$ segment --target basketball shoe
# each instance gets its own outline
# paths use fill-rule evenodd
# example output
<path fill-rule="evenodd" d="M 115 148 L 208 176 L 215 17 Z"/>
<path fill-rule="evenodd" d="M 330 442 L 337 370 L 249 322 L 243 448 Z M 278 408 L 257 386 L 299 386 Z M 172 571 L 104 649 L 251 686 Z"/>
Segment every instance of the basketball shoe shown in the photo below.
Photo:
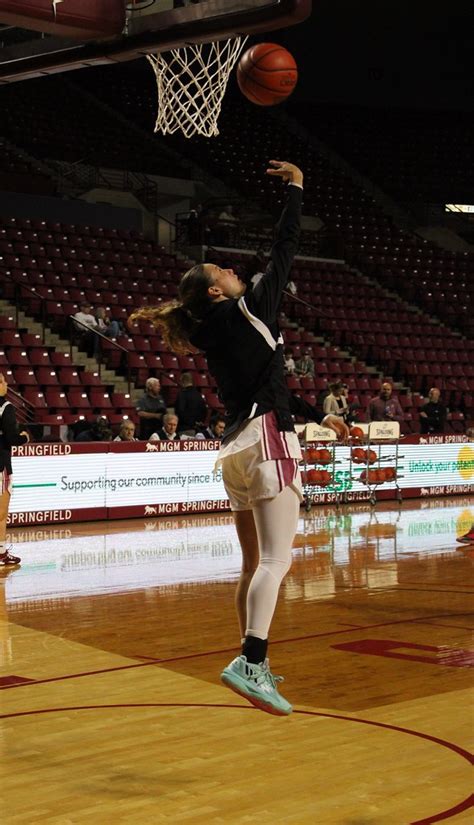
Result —
<path fill-rule="evenodd" d="M 462 543 L 471 544 L 469 543 L 474 543 L 474 524 L 473 524 L 470 529 L 467 533 L 458 537 L 457 537 L 456 541 Z"/>
<path fill-rule="evenodd" d="M 19 557 L 14 556 L 10 554 L 9 550 L 7 550 L 3 553 L 0 553 L 0 569 L 3 567 L 9 567 L 13 566 L 20 565 L 21 561 Z"/>
<path fill-rule="evenodd" d="M 268 658 L 261 664 L 248 663 L 245 655 L 239 655 L 221 672 L 221 681 L 235 692 L 247 700 L 257 708 L 274 715 L 285 716 L 291 713 L 292 705 L 278 693 L 276 683 L 283 681 L 283 677 L 273 675 L 270 670 Z"/>

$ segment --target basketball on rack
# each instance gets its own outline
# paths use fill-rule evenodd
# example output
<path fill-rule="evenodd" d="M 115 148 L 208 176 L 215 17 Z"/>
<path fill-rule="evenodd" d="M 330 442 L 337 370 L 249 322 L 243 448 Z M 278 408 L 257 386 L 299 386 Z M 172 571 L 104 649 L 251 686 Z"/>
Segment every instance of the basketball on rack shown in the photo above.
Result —
<path fill-rule="evenodd" d="M 292 55 L 282 46 L 271 43 L 262 43 L 253 46 L 245 52 L 238 63 L 237 72 L 237 80 L 240 90 L 249 101 L 261 106 L 272 106 L 282 102 L 292 93 L 296 85 L 298 77 L 297 65 Z"/>

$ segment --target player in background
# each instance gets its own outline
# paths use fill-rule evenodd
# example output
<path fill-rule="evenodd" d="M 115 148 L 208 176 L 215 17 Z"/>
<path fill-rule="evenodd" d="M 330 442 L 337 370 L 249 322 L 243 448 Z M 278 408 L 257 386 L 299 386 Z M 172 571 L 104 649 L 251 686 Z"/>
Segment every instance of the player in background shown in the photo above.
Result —
<path fill-rule="evenodd" d="M 15 408 L 6 398 L 8 387 L 4 375 L 0 373 L 0 501 L 0 570 L 20 565 L 21 559 L 12 555 L 5 545 L 8 514 L 12 487 L 12 476 L 11 447 L 19 446 L 29 442 L 29 434 L 25 431 L 19 431 L 16 419 Z"/>

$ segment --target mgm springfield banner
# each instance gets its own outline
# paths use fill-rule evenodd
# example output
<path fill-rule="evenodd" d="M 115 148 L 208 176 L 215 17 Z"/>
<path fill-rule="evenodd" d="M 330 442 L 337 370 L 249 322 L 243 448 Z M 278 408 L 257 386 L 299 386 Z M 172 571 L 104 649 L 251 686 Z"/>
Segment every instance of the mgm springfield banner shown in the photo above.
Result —
<path fill-rule="evenodd" d="M 218 442 L 189 440 L 180 442 L 155 442 L 68 444 L 31 444 L 13 449 L 13 491 L 9 519 L 9 527 L 64 522 L 158 516 L 181 513 L 193 513 L 227 510 L 228 506 L 220 470 L 214 468 L 219 446 Z M 425 497 L 474 493 L 474 443 L 463 436 L 412 436 L 400 441 L 398 455 L 398 483 L 404 497 Z M 333 484 L 319 490 L 315 488 L 313 500 L 321 503 L 332 502 L 342 492 L 346 501 L 362 501 L 370 498 L 369 489 L 360 480 L 361 468 L 350 464 L 351 446 L 338 444 Z M 394 498 L 395 484 L 389 481 L 377 489 L 377 499 Z M 393 455 L 393 444 L 380 447 L 382 458 Z"/>

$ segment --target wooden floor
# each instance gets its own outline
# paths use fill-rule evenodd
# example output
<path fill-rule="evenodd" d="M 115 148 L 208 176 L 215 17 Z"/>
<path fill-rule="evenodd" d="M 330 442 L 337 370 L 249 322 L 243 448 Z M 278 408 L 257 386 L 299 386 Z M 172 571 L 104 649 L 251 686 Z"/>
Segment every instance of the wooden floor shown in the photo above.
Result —
<path fill-rule="evenodd" d="M 23 561 L 21 569 L 0 576 L 0 820 L 3 825 L 140 823 L 286 823 L 322 825 L 424 825 L 437 822 L 472 823 L 469 745 L 473 730 L 471 633 L 474 550 L 454 540 L 474 522 L 474 500 L 458 497 L 375 507 L 316 508 L 300 521 L 292 568 L 283 586 L 272 631 L 271 662 L 273 671 L 286 675 L 281 691 L 296 707 L 290 718 L 275 718 L 254 709 L 219 684 L 219 671 L 237 651 L 239 639 L 233 608 L 233 592 L 239 567 L 239 549 L 230 515 L 219 515 L 12 530 L 10 538 Z"/>

